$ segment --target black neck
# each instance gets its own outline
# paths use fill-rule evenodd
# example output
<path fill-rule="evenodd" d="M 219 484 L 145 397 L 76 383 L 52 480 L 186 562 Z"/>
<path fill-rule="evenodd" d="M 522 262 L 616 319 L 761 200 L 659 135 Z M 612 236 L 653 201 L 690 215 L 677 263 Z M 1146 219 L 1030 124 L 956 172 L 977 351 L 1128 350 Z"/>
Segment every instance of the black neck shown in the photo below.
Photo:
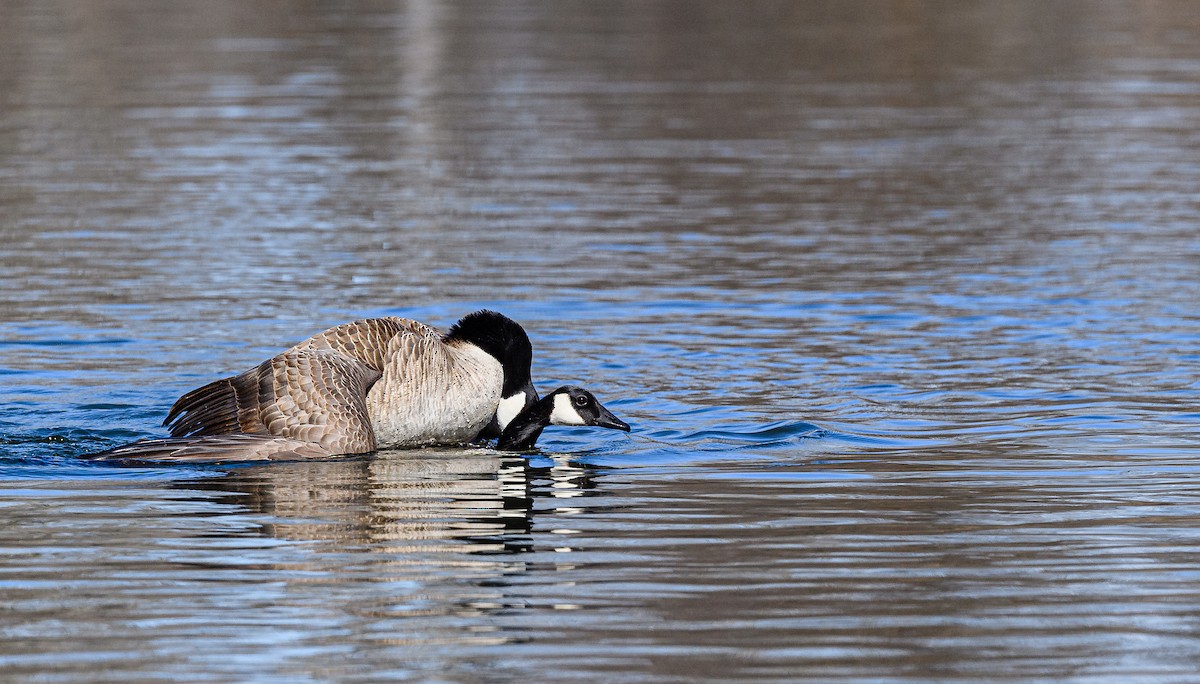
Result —
<path fill-rule="evenodd" d="M 531 384 L 530 373 L 532 350 L 527 334 L 519 324 L 505 316 L 494 311 L 482 310 L 466 315 L 453 325 L 445 337 L 445 341 L 463 340 L 479 347 L 500 362 L 503 369 L 503 379 L 502 396 L 506 397 L 524 389 Z"/>
<path fill-rule="evenodd" d="M 551 417 L 554 407 L 554 401 L 555 395 L 552 394 L 528 406 L 515 417 L 502 432 L 498 440 L 497 447 L 503 450 L 516 450 L 531 449 L 534 445 L 545 427 L 550 424 Z"/>

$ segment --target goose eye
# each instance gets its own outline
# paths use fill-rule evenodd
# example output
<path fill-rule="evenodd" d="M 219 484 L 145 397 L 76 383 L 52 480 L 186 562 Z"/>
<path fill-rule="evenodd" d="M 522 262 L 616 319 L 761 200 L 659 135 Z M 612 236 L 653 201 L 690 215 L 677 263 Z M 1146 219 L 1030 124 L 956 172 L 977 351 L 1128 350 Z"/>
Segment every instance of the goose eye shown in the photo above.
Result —
<path fill-rule="evenodd" d="M 589 398 L 586 396 L 579 396 L 575 398 L 575 403 L 579 406 L 586 406 L 589 402 Z"/>

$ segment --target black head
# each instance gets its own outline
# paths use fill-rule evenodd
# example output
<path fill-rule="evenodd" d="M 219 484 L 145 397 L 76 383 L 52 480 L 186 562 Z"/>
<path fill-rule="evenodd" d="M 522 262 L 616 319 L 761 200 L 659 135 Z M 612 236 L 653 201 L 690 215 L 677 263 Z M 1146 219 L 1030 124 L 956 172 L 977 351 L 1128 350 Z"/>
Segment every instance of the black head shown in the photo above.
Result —
<path fill-rule="evenodd" d="M 581 425 L 602 427 L 630 431 L 630 426 L 618 418 L 596 400 L 593 394 L 585 389 L 573 386 L 564 386 L 557 389 L 546 398 L 552 402 L 553 407 L 550 416 L 550 423 L 560 425 Z"/>
<path fill-rule="evenodd" d="M 496 446 L 503 450 L 523 450 L 532 448 L 545 427 L 552 424 L 582 426 L 594 426 L 629 431 L 630 427 L 601 405 L 589 391 L 575 386 L 562 386 L 521 412 L 502 430 Z"/>
<path fill-rule="evenodd" d="M 444 340 L 448 342 L 460 340 L 474 344 L 498 360 L 501 364 L 504 372 L 503 397 L 509 397 L 524 391 L 530 404 L 537 399 L 531 380 L 530 373 L 532 358 L 532 347 L 526 332 L 518 323 L 499 313 L 488 310 L 481 310 L 465 316 L 453 325 Z"/>

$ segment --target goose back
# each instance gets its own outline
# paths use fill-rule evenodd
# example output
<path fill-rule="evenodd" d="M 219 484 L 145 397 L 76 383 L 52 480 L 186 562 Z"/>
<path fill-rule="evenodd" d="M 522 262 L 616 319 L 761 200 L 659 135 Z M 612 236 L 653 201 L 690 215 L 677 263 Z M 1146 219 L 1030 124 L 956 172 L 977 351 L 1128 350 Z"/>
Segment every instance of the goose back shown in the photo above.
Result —
<path fill-rule="evenodd" d="M 173 438 L 239 434 L 282 437 L 313 443 L 333 454 L 366 452 L 378 448 L 466 442 L 476 437 L 496 412 L 505 371 L 494 357 L 466 339 L 444 338 L 436 329 L 413 320 L 389 317 L 356 321 L 320 332 L 252 369 L 238 375 L 216 381 L 183 395 L 173 406 L 165 421 Z"/>

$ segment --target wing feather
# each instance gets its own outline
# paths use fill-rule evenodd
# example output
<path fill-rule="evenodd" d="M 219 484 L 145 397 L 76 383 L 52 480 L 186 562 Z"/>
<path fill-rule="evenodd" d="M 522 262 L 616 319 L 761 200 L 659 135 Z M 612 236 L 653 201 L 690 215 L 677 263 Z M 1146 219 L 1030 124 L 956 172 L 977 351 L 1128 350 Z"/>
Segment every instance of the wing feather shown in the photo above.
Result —
<path fill-rule="evenodd" d="M 337 453 L 357 453 L 374 450 L 376 442 L 366 405 L 367 392 L 380 376 L 380 372 L 359 361 L 329 349 L 287 351 L 260 366 L 261 379 L 259 384 L 260 420 L 270 434 L 319 443 Z"/>
<path fill-rule="evenodd" d="M 383 370 L 387 361 L 389 344 L 397 335 L 440 336 L 436 329 L 414 320 L 394 317 L 359 320 L 333 327 L 309 338 L 292 347 L 289 351 L 308 349 L 328 349 L 358 360 L 377 370 Z"/>
<path fill-rule="evenodd" d="M 438 334 L 433 328 L 409 319 L 387 317 L 360 320 L 330 328 L 303 341 L 261 365 L 238 375 L 218 380 L 184 394 L 172 407 L 163 423 L 174 437 L 196 437 L 227 434 L 299 434 L 321 438 L 321 431 L 299 425 L 334 425 L 345 428 L 348 423 L 366 423 L 365 412 L 359 410 L 368 390 L 384 367 L 391 341 L 397 336 Z M 324 401 L 322 393 L 333 393 Z"/>
<path fill-rule="evenodd" d="M 238 434 L 277 436 L 318 443 L 335 453 L 358 453 L 375 449 L 375 440 L 366 407 L 367 392 L 380 375 L 378 371 L 359 361 L 328 349 L 305 349 L 285 352 L 242 374 L 214 382 L 185 395 L 174 406 L 166 422 L 174 438 Z"/>
<path fill-rule="evenodd" d="M 213 435 L 197 438 L 174 438 L 143 440 L 84 457 L 89 460 L 111 462 L 130 462 L 167 461 L 207 463 L 246 461 L 295 460 L 333 457 L 337 455 L 318 443 L 266 435 L 231 434 L 227 435 Z"/>
<path fill-rule="evenodd" d="M 190 439 L 237 435 L 281 438 L 316 445 L 323 454 L 359 453 L 376 449 L 378 443 L 367 406 L 369 390 L 385 371 L 392 375 L 409 373 L 420 365 L 407 362 L 418 357 L 435 362 L 422 373 L 446 374 L 444 351 L 440 346 L 441 334 L 436 329 L 413 320 L 389 317 L 354 321 L 320 332 L 256 367 L 235 376 L 220 379 L 184 394 L 172 407 L 165 421 L 173 439 Z M 165 443 L 155 454 L 170 447 L 170 454 L 184 448 L 190 454 L 209 449 L 225 449 L 223 443 L 187 446 Z M 410 378 L 397 384 L 402 389 L 421 378 Z"/>

